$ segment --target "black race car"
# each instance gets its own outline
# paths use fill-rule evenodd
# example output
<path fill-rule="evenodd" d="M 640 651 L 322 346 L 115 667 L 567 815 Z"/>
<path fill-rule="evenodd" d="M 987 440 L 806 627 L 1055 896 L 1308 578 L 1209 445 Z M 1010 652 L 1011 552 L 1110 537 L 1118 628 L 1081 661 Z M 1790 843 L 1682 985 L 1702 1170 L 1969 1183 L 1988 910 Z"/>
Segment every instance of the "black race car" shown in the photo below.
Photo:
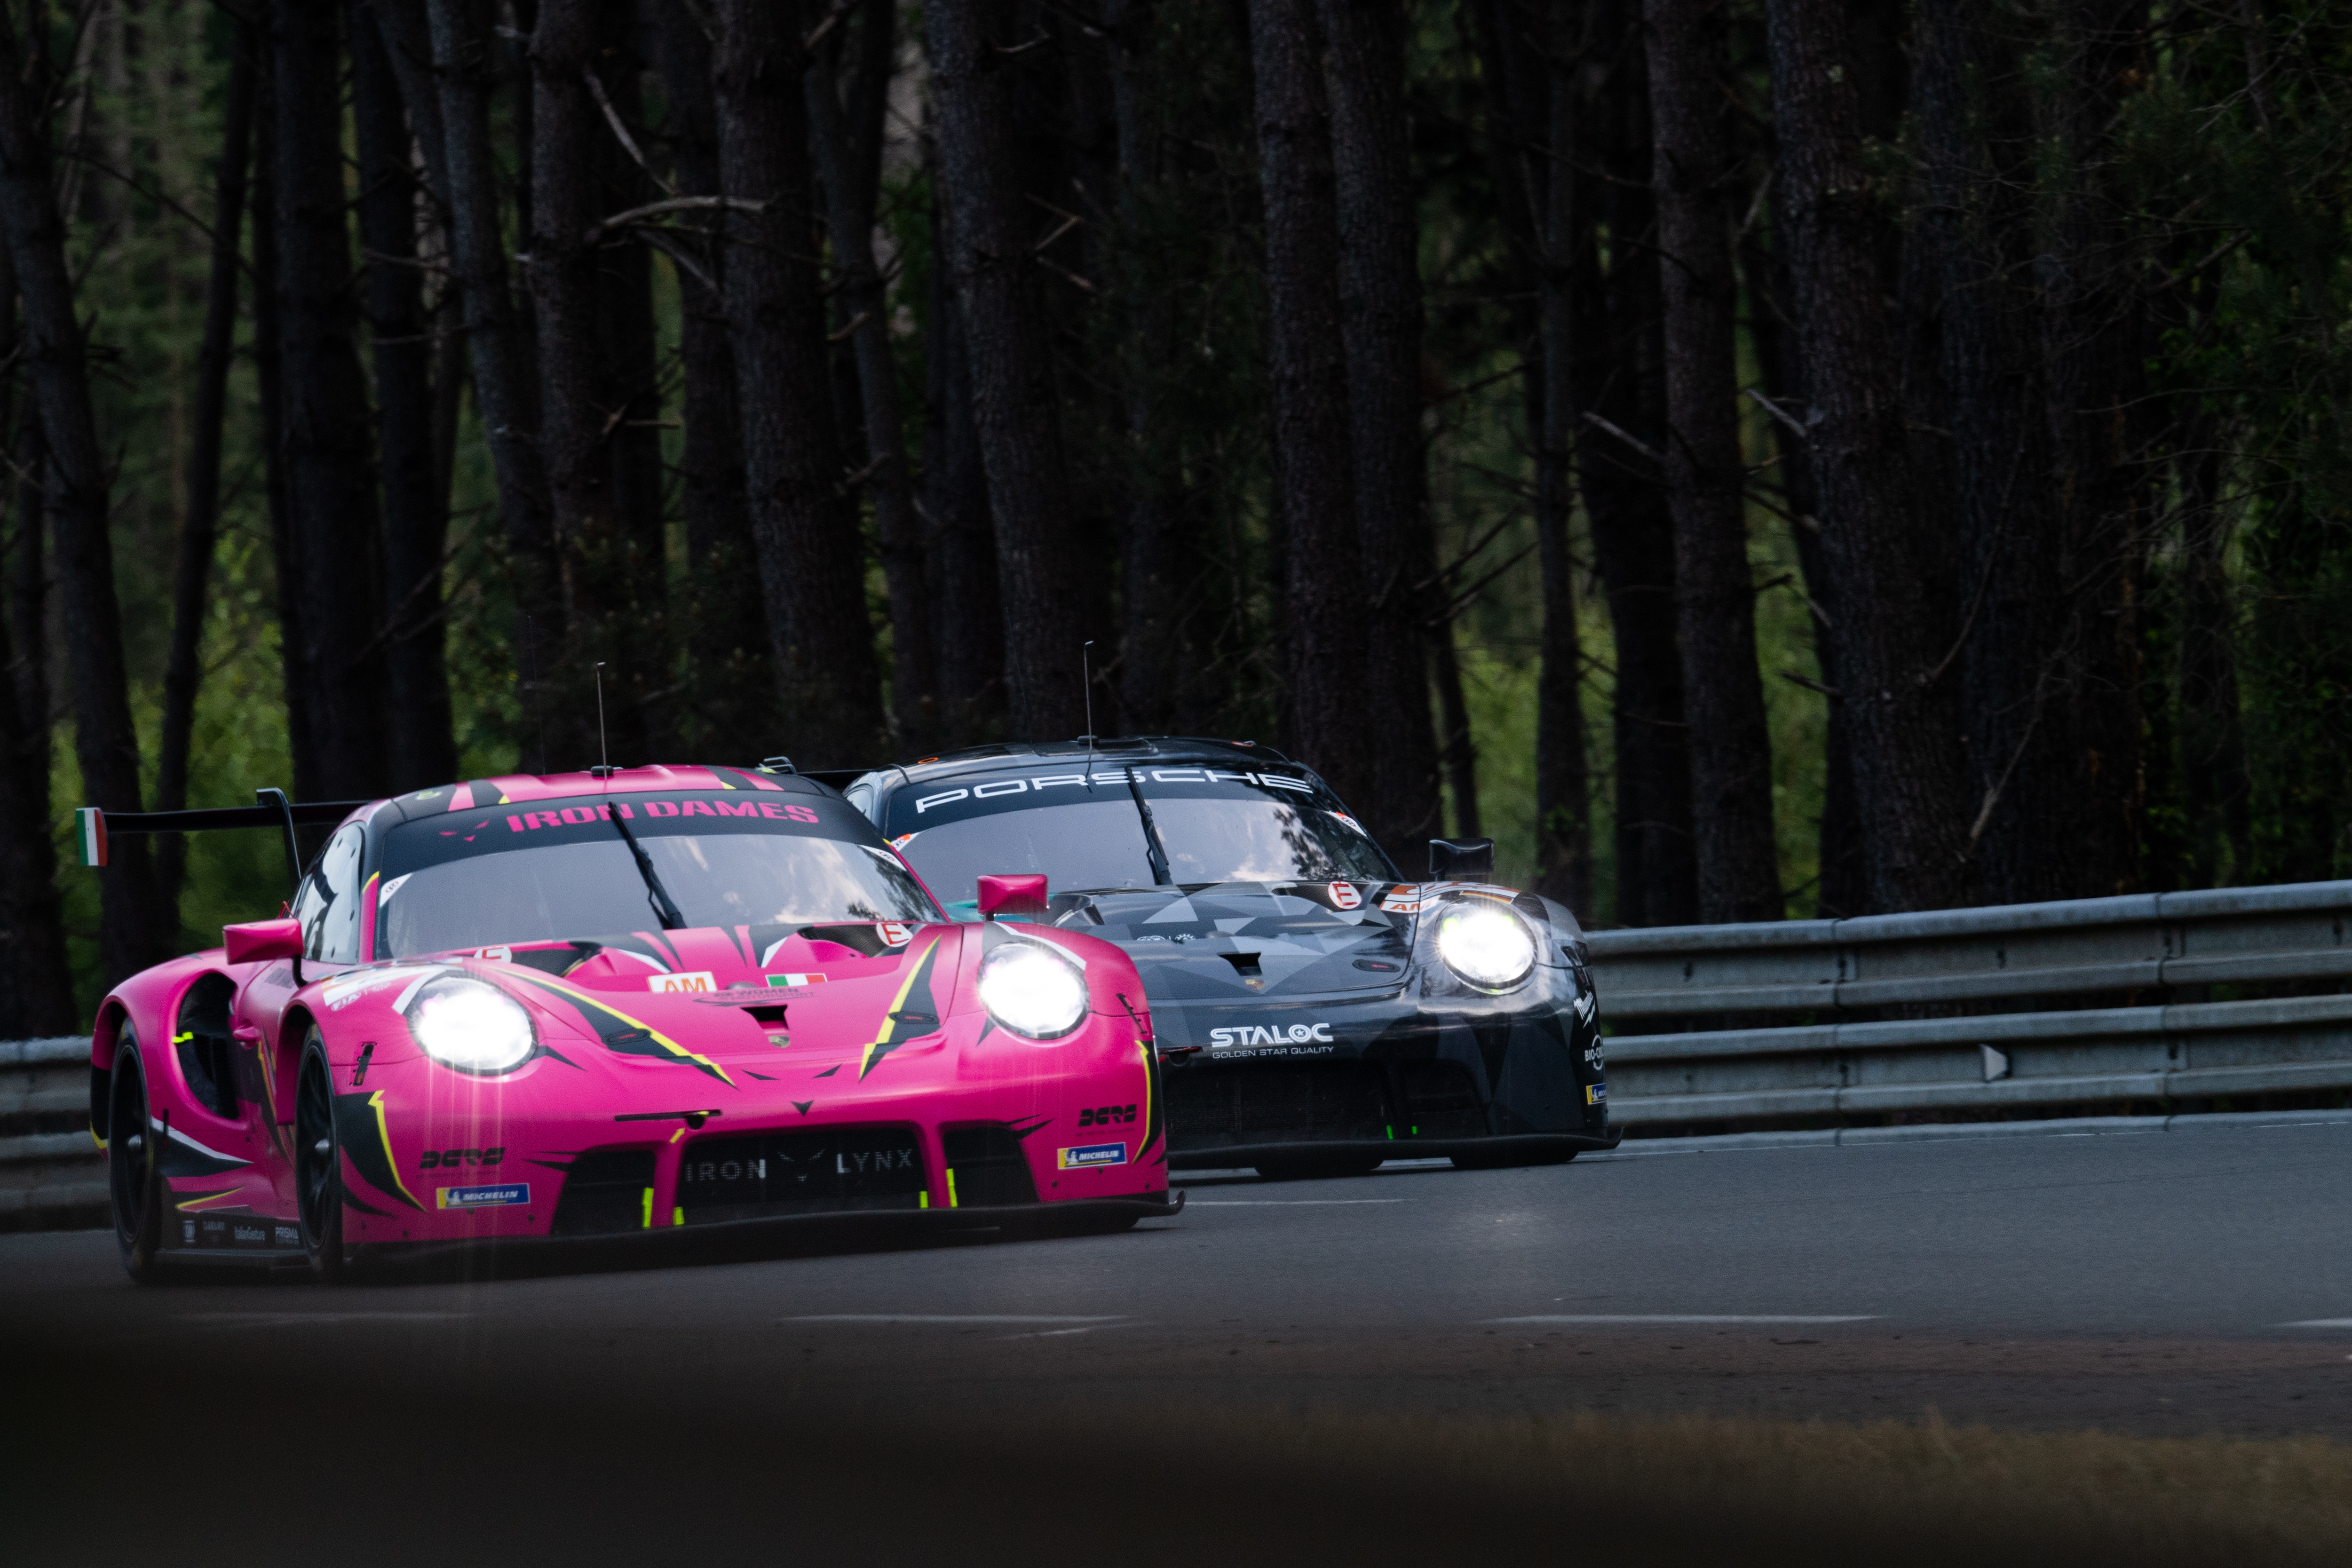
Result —
<path fill-rule="evenodd" d="M 1266 747 L 1216 740 L 1149 738 L 985 746 L 864 773 L 845 782 L 847 799 L 872 818 L 953 915 L 1033 920 L 1105 938 L 1131 954 L 1142 977 L 1165 1086 L 1173 1168 L 1254 1167 L 1267 1176 L 1360 1173 L 1387 1159 L 1446 1156 L 1464 1168 L 1559 1162 L 1617 1142 L 1607 1121 L 1602 1048 L 1581 930 L 1565 907 L 1535 895 L 1489 885 L 1492 842 L 1432 844 L 1431 879 L 1412 884 L 1315 773 Z"/>

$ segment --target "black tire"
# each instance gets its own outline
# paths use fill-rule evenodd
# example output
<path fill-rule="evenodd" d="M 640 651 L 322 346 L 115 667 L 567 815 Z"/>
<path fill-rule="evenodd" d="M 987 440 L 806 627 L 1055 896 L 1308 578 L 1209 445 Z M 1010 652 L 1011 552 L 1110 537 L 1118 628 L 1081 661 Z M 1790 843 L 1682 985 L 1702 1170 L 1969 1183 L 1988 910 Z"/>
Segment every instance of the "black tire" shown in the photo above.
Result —
<path fill-rule="evenodd" d="M 150 1113 L 142 1065 L 132 1027 L 126 1022 L 121 1032 L 110 1082 L 108 1106 L 110 1202 L 122 1265 L 133 1282 L 152 1284 L 159 1278 L 162 1224 L 165 1197 L 160 1173 L 161 1150 Z"/>
<path fill-rule="evenodd" d="M 1530 1154 L 1515 1154 L 1501 1151 L 1482 1151 L 1451 1155 L 1453 1165 L 1459 1170 L 1489 1170 L 1551 1166 L 1567 1163 L 1574 1159 L 1578 1151 L 1572 1149 Z"/>
<path fill-rule="evenodd" d="M 307 1035 L 297 1095 L 295 1134 L 295 1172 L 300 1237 L 312 1272 L 321 1282 L 335 1283 L 345 1279 L 348 1269 L 343 1234 L 343 1209 L 340 1150 L 336 1138 L 331 1079 L 318 1030 L 313 1025 Z"/>
<path fill-rule="evenodd" d="M 1270 1181 L 1348 1178 L 1369 1174 L 1383 1162 L 1381 1155 L 1330 1152 L 1304 1154 L 1261 1162 L 1255 1167 L 1261 1178 Z"/>

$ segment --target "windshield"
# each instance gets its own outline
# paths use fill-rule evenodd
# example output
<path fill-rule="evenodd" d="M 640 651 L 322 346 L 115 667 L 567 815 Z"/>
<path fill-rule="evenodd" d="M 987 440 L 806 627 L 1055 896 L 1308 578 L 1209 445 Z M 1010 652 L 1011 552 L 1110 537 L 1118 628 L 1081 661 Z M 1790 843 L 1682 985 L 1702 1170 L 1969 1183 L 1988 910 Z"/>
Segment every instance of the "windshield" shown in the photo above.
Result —
<path fill-rule="evenodd" d="M 994 774 L 960 784 L 943 780 L 900 791 L 888 803 L 886 833 L 939 896 L 951 902 L 972 902 L 982 874 L 1043 872 L 1053 890 L 1100 890 L 1149 887 L 1153 881 L 1143 821 L 1125 766 L 1098 764 L 1087 773 Z M 1391 882 L 1397 876 L 1384 855 L 1330 794 L 1311 782 L 1286 774 L 1179 767 L 1131 769 L 1177 883 L 1352 879 Z"/>
<path fill-rule="evenodd" d="M 688 927 L 937 920 L 931 901 L 861 816 L 841 803 L 820 798 L 791 804 L 715 791 L 560 800 L 415 820 L 394 828 L 387 837 L 378 907 L 376 957 L 398 957 L 454 949 L 656 929 L 660 925 L 638 867 L 607 812 L 620 810 Z"/>

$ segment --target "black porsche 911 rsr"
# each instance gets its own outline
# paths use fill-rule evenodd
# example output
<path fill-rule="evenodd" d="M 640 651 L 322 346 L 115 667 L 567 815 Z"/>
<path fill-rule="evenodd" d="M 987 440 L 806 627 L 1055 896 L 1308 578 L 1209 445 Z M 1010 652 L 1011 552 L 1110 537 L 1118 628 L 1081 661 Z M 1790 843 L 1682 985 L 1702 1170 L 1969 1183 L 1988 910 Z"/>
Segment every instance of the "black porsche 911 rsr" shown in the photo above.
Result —
<path fill-rule="evenodd" d="M 1165 1089 L 1173 1168 L 1254 1167 L 1268 1176 L 1367 1172 L 1387 1159 L 1447 1156 L 1462 1167 L 1556 1163 L 1617 1142 L 1608 1124 L 1602 1047 L 1582 934 L 1572 914 L 1554 900 L 1486 883 L 1492 845 L 1432 844 L 1432 879 L 1411 883 L 1317 774 L 1266 747 L 1209 739 L 1150 738 L 1034 745 L 989 745 L 866 773 L 846 783 L 845 796 L 871 818 L 954 915 L 1031 919 L 1109 940 L 1131 955 L 1142 978 Z"/>

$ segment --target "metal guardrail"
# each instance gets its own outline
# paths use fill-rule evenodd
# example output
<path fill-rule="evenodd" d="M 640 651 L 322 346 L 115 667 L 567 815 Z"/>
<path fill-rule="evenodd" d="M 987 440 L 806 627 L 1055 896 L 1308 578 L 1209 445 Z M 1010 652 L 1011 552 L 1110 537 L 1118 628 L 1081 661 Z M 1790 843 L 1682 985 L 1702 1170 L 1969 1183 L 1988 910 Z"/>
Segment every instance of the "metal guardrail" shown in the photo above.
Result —
<path fill-rule="evenodd" d="M 2338 994 L 2352 978 L 2352 880 L 1818 921 L 1601 931 L 1589 938 L 1603 1020 L 1612 1027 L 1662 1026 L 1673 1032 L 1614 1034 L 1607 1042 L 1612 1120 L 1633 1129 L 1970 1113 L 2126 1101 L 2171 1102 L 2352 1089 L 2352 994 Z M 2321 984 L 2333 993 L 2207 1000 L 2207 989 L 2311 991 Z"/>
<path fill-rule="evenodd" d="M 87 1035 L 0 1042 L 0 1230 L 56 1229 L 107 1225 L 107 1188 L 100 1152 L 89 1131 L 90 1039 Z"/>

